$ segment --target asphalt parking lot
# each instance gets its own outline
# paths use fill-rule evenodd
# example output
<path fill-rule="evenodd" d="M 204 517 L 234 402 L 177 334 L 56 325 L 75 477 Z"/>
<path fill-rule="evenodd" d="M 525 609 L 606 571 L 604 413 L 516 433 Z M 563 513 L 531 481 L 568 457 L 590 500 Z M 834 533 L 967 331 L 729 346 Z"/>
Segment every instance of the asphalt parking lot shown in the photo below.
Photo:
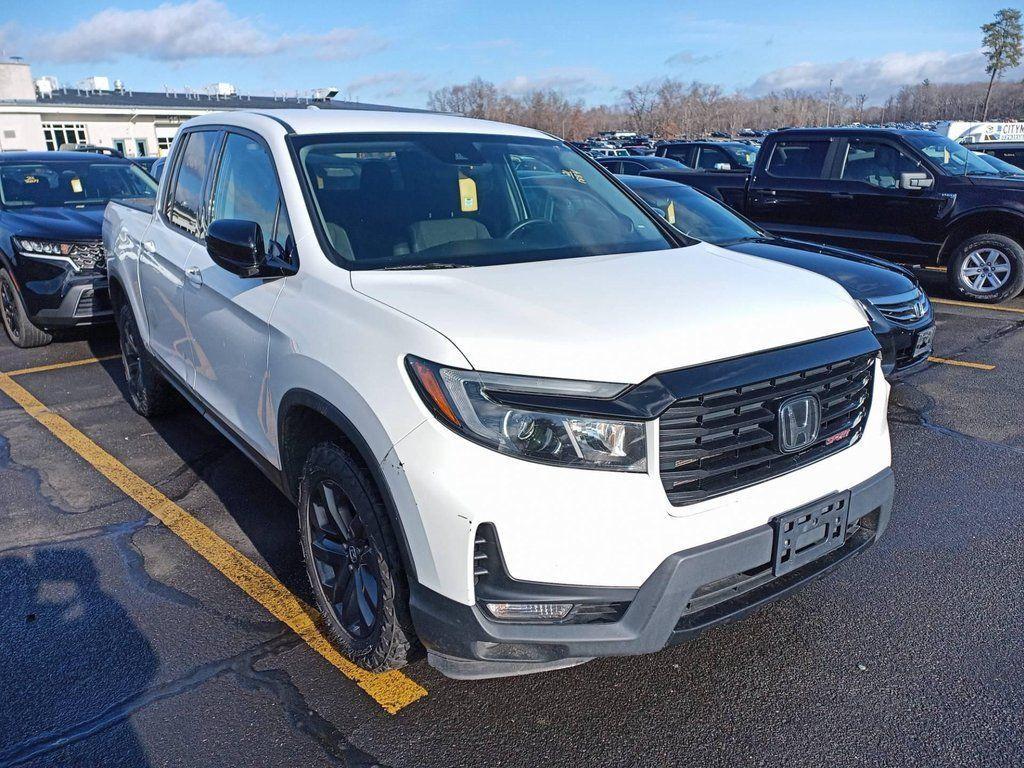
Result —
<path fill-rule="evenodd" d="M 0 341 L 0 346 L 0 550 L 0 766 L 536 766 L 1019 765 L 1024 763 L 1024 605 L 1024 545 L 1019 534 L 1024 491 L 1024 299 L 996 309 L 938 302 L 937 361 L 896 385 L 890 405 L 897 497 L 894 521 L 882 543 L 833 575 L 747 619 L 651 657 L 603 660 L 545 675 L 481 682 L 450 682 L 421 661 L 385 681 L 362 675 L 320 645 L 299 552 L 294 511 L 253 466 L 197 414 L 188 409 L 152 424 L 133 413 L 125 400 L 116 337 L 111 330 L 61 339 L 48 348 L 24 351 Z M 924 274 L 937 297 L 943 295 L 937 274 Z"/>

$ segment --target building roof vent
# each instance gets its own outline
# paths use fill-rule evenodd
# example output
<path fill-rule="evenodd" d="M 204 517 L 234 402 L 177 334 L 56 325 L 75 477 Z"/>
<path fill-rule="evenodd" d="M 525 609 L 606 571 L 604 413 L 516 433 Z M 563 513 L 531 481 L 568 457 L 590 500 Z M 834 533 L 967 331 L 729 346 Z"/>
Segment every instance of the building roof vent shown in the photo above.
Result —
<path fill-rule="evenodd" d="M 328 101 L 337 96 L 340 91 L 339 87 L 325 87 L 312 90 L 312 101 Z"/>

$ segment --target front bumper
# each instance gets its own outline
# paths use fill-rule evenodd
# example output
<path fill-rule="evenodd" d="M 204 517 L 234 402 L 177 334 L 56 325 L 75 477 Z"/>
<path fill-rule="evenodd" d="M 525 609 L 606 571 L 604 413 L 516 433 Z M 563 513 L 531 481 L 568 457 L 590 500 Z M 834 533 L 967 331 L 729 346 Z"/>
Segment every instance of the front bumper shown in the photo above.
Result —
<path fill-rule="evenodd" d="M 23 257 L 19 259 L 15 274 L 29 318 L 33 324 L 43 328 L 63 328 L 111 321 L 113 317 L 108 288 L 108 279 L 105 271 L 95 270 L 79 272 L 66 265 Z"/>
<path fill-rule="evenodd" d="M 775 577 L 773 570 L 774 528 L 769 524 L 668 556 L 638 589 L 569 587 L 501 579 L 502 599 L 524 602 L 562 600 L 598 604 L 628 604 L 618 620 L 577 624 L 518 624 L 492 620 L 479 605 L 464 605 L 414 583 L 410 602 L 417 632 L 428 651 L 429 662 L 447 676 L 459 678 L 484 678 L 544 671 L 582 663 L 597 656 L 648 654 L 688 639 L 717 624 L 734 620 L 820 577 L 877 542 L 889 523 L 893 500 L 893 470 L 886 469 L 851 489 L 844 545 L 796 569 Z"/>

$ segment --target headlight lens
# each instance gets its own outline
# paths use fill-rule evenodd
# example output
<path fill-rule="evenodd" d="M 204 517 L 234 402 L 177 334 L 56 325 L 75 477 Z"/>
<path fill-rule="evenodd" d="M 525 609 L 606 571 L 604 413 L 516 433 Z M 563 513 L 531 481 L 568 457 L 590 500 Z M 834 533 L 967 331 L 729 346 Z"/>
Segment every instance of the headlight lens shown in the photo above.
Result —
<path fill-rule="evenodd" d="M 102 248 L 98 243 L 94 245 L 70 242 L 20 238 L 14 238 L 15 243 L 19 251 L 27 255 L 48 256 L 66 258 L 73 264 L 76 269 L 93 269 L 103 265 Z"/>
<path fill-rule="evenodd" d="M 509 406 L 496 401 L 494 393 L 599 399 L 613 397 L 624 389 L 626 385 L 547 379 L 494 374 L 444 367 L 410 356 L 407 361 L 412 378 L 425 402 L 442 422 L 470 438 L 502 453 L 548 464 L 632 472 L 647 471 L 645 422 Z"/>

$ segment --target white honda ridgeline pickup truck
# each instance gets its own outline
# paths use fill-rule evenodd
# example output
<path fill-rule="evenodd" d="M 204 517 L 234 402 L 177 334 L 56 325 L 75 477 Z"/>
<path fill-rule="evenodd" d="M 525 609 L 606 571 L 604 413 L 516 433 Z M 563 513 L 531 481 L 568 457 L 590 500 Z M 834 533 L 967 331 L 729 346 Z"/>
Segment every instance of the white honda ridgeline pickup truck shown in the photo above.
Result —
<path fill-rule="evenodd" d="M 106 210 L 103 233 L 131 403 L 142 416 L 158 416 L 182 396 L 224 432 L 298 507 L 301 544 L 316 600 L 339 647 L 356 663 L 375 672 L 399 667 L 424 647 L 431 664 L 451 677 L 481 678 L 566 667 L 600 656 L 651 653 L 746 613 L 813 580 L 871 545 L 886 529 L 894 497 L 886 409 L 889 392 L 866 316 L 837 284 L 806 271 L 684 239 L 597 164 L 547 134 L 515 126 L 423 112 L 283 110 L 206 115 L 186 122 L 173 144 L 154 209 L 113 202 Z"/>

